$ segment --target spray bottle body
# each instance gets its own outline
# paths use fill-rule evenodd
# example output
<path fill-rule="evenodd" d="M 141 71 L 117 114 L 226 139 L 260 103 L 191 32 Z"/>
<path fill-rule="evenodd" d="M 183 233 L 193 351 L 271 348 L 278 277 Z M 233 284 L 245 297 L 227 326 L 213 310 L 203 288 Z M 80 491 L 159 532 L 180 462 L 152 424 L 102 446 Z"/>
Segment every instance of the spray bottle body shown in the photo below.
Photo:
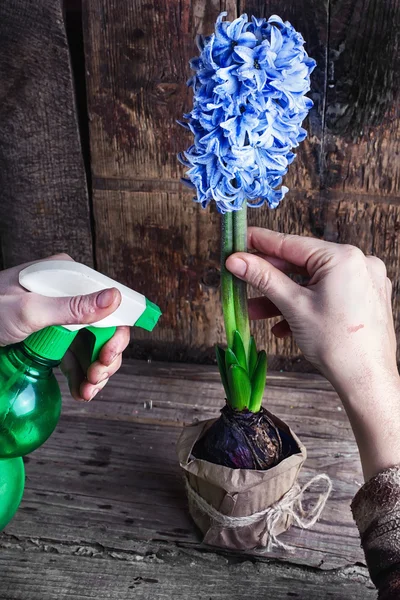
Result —
<path fill-rule="evenodd" d="M 23 496 L 25 480 L 25 472 L 23 460 L 20 456 L 19 458 L 3 459 L 0 460 L 0 495 L 1 499 L 0 506 L 0 531 L 10 522 L 17 510 Z"/>
<path fill-rule="evenodd" d="M 53 369 L 60 362 L 39 357 L 27 348 L 23 342 L 14 346 L 0 349 L 0 459 L 24 456 L 33 451 L 45 442 L 54 430 L 60 417 L 61 407 L 61 393 Z"/>
<path fill-rule="evenodd" d="M 87 328 L 91 336 L 89 348 L 89 362 L 93 363 L 98 359 L 103 346 L 114 335 L 117 326 L 137 326 L 152 332 L 161 314 L 160 309 L 143 296 L 83 265 L 69 261 L 47 261 L 33 264 L 20 272 L 19 279 L 21 286 L 31 292 L 51 297 L 58 297 L 97 292 L 110 287 L 118 287 L 122 298 L 120 306 L 112 315 L 89 327 L 84 325 L 52 326 L 30 335 L 25 341 L 12 347 L 0 348 L 0 532 L 12 518 L 17 509 L 23 494 L 25 475 L 22 457 L 36 449 L 46 441 L 56 427 L 61 411 L 61 394 L 53 370 L 61 361 L 80 329 Z"/>

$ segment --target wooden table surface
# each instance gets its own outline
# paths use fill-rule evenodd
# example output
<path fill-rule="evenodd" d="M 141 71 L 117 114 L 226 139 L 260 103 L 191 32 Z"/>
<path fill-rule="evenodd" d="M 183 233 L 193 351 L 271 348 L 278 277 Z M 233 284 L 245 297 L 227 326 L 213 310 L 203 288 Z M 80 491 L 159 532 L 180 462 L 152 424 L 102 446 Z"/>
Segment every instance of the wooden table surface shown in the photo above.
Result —
<path fill-rule="evenodd" d="M 308 457 L 300 479 L 304 482 L 317 473 L 325 472 L 332 478 L 334 490 L 319 522 L 312 530 L 290 529 L 281 538 L 294 549 L 290 552 L 276 550 L 266 555 L 240 554 L 217 551 L 204 545 L 188 515 L 182 478 L 176 458 L 175 447 L 182 425 L 217 415 L 222 403 L 223 393 L 215 368 L 202 366 L 133 362 L 126 364 L 94 402 L 87 405 L 71 401 L 64 382 L 60 382 L 64 397 L 63 415 L 56 431 L 47 443 L 26 459 L 27 480 L 24 498 L 18 513 L 0 537 L 0 600 L 126 599 L 145 600 L 177 599 L 206 600 L 256 598 L 320 600 L 367 600 L 377 597 L 366 570 L 357 532 L 348 505 L 362 481 L 358 454 L 346 416 L 335 393 L 327 382 L 319 376 L 284 373 L 270 373 L 265 405 L 291 425 L 308 448 Z"/>

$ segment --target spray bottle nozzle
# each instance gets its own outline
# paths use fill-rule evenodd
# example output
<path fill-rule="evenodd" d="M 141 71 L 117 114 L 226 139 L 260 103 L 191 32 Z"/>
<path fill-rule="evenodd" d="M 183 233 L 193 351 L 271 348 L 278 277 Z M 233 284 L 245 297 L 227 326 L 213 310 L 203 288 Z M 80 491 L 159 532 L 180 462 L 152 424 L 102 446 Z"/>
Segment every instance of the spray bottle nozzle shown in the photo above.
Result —
<path fill-rule="evenodd" d="M 21 271 L 19 278 L 20 284 L 29 291 L 49 297 L 57 297 L 74 296 L 96 292 L 109 288 L 116 288 L 120 291 L 122 299 L 120 305 L 116 311 L 101 321 L 90 326 L 84 325 L 58 326 L 48 327 L 30 336 L 24 343 L 27 348 L 44 358 L 57 361 L 61 360 L 80 329 L 87 329 L 92 335 L 93 340 L 92 351 L 92 362 L 97 359 L 102 347 L 114 334 L 117 326 L 136 326 L 152 332 L 162 313 L 158 306 L 148 300 L 141 294 L 113 280 L 82 264 L 71 261 L 46 260 L 32 265 Z"/>
<path fill-rule="evenodd" d="M 146 297 L 146 308 L 144 312 L 140 316 L 134 325 L 138 327 L 142 328 L 148 331 L 153 331 L 162 313 L 159 307 L 155 304 L 150 301 Z"/>

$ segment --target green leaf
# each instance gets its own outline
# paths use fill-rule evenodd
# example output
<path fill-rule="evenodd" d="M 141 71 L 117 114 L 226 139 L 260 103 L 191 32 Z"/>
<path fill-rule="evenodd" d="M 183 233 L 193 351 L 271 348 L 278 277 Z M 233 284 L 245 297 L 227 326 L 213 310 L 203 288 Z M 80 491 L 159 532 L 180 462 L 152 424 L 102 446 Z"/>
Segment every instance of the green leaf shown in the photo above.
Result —
<path fill-rule="evenodd" d="M 225 365 L 225 350 L 217 345 L 215 348 L 217 361 L 222 383 L 224 388 L 227 401 L 230 403 L 230 397 L 229 388 L 226 370 Z"/>
<path fill-rule="evenodd" d="M 226 372 L 227 374 L 231 365 L 237 365 L 239 364 L 235 354 L 234 353 L 229 347 L 225 352 L 225 362 Z"/>
<path fill-rule="evenodd" d="M 242 368 L 247 371 L 247 361 L 246 354 L 242 339 L 240 334 L 237 330 L 234 332 L 233 343 L 233 351 L 237 359 L 237 361 Z"/>
<path fill-rule="evenodd" d="M 257 363 L 258 359 L 258 355 L 255 341 L 253 335 L 250 340 L 249 349 L 249 375 L 250 379 L 252 379 Z"/>
<path fill-rule="evenodd" d="M 231 406 L 235 409 L 241 411 L 247 408 L 249 408 L 251 392 L 251 384 L 247 372 L 241 367 L 237 365 L 231 365 L 228 371 L 228 379 L 231 396 Z"/>
<path fill-rule="evenodd" d="M 267 365 L 267 356 L 265 351 L 261 351 L 258 356 L 257 364 L 251 381 L 251 396 L 249 408 L 252 412 L 258 412 L 261 407 L 266 383 Z"/>

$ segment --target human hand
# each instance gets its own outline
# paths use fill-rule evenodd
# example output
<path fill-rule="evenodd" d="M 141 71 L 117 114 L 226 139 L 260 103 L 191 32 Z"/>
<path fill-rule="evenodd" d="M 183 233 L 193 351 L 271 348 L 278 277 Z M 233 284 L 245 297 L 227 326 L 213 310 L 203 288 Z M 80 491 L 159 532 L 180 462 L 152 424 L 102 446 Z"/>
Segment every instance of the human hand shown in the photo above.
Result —
<path fill-rule="evenodd" d="M 307 359 L 317 367 L 336 387 L 340 388 L 353 378 L 358 380 L 371 375 L 371 369 L 397 374 L 396 359 L 396 345 L 391 304 L 391 283 L 387 277 L 384 263 L 375 257 L 365 255 L 358 249 L 352 246 L 335 244 L 305 237 L 285 235 L 258 228 L 249 228 L 248 248 L 259 254 L 237 253 L 227 260 L 227 269 L 260 291 L 265 296 L 249 301 L 250 317 L 257 319 L 282 315 L 284 319 L 273 327 L 272 332 L 279 338 L 292 335 Z M 307 283 L 301 287 L 287 276 L 291 273 L 301 274 L 307 278 Z"/>
<path fill-rule="evenodd" d="M 293 336 L 307 359 L 312 363 L 329 379 L 340 395 L 351 421 L 359 447 L 366 478 L 392 464 L 400 463 L 400 387 L 396 359 L 396 344 L 391 303 L 391 287 L 384 264 L 377 257 L 366 256 L 356 247 L 330 243 L 311 238 L 280 234 L 259 228 L 249 228 L 248 247 L 258 254 L 238 253 L 228 258 L 226 265 L 231 272 L 260 291 L 264 296 L 249 302 L 250 317 L 257 319 L 282 315 L 283 319 L 271 329 L 277 337 Z M 288 277 L 292 272 L 305 276 L 307 282 L 301 286 Z"/>
<path fill-rule="evenodd" d="M 25 264 L 0 272 L 0 346 L 5 346 L 22 341 L 32 333 L 52 325 L 90 324 L 98 321 L 113 313 L 118 307 L 121 301 L 120 292 L 114 288 L 97 293 L 69 298 L 51 298 L 28 292 L 19 283 L 19 272 L 29 265 Z M 63 359 L 61 367 L 67 378 L 72 396 L 79 400 L 91 400 L 107 382 L 110 376 L 118 370 L 121 364 L 121 356 L 129 341 L 129 327 L 121 327 L 103 348 L 98 361 L 92 364 L 86 371 L 85 367 L 88 361 L 88 349 L 83 346 L 78 336 Z M 65 254 L 50 257 L 46 260 L 73 260 Z"/>

